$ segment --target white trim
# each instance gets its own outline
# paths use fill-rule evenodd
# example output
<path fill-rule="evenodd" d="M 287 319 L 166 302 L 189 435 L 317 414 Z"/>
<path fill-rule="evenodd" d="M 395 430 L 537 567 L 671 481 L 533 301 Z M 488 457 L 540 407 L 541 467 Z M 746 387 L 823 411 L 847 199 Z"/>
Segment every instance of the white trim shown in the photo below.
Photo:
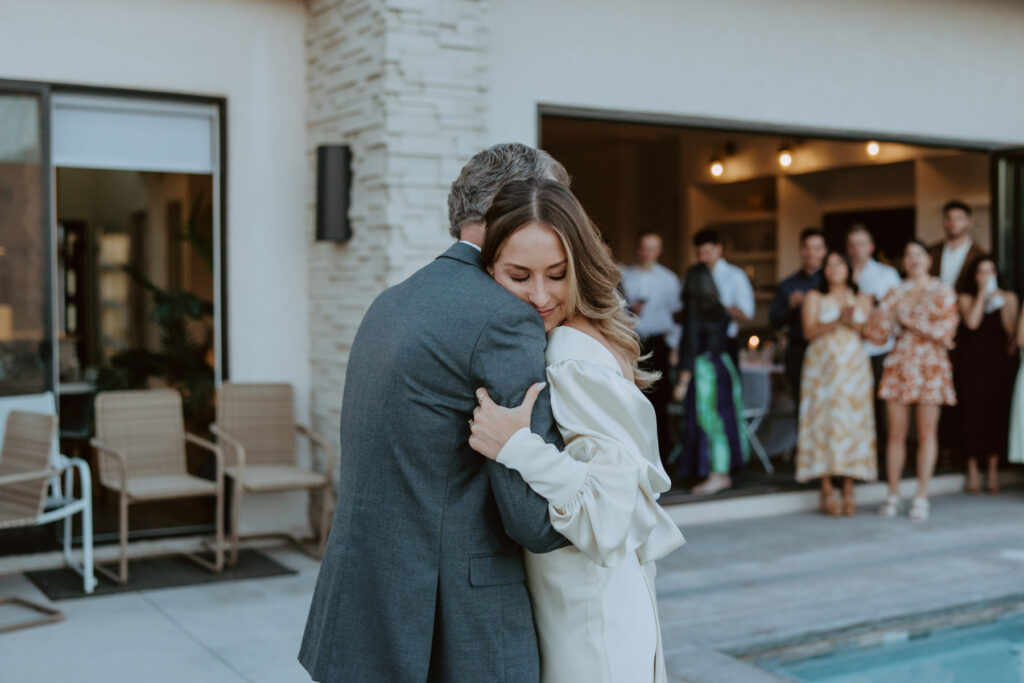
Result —
<path fill-rule="evenodd" d="M 51 157 L 53 166 L 113 170 L 177 172 L 184 173 L 215 173 L 219 148 L 216 143 L 217 105 L 103 95 L 67 94 L 57 92 L 51 98 Z"/>

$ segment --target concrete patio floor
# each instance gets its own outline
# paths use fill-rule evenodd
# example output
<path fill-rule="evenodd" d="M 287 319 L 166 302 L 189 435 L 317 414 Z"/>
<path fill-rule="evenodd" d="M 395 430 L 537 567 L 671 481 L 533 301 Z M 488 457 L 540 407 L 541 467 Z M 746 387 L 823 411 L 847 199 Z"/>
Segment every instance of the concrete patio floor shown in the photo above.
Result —
<path fill-rule="evenodd" d="M 1016 489 L 996 497 L 955 495 L 934 497 L 932 519 L 924 523 L 879 519 L 868 508 L 855 518 L 831 519 L 810 513 L 699 525 L 684 529 L 689 544 L 659 563 L 658 586 L 665 650 L 672 681 L 713 682 L 779 680 L 740 658 L 754 653 L 792 646 L 827 634 L 864 632 L 901 622 L 906 615 L 951 613 L 983 605 L 1000 605 L 1024 600 L 1024 491 Z M 272 682 L 309 681 L 295 658 L 319 564 L 290 548 L 266 551 L 297 575 L 66 600 L 56 604 L 67 616 L 61 623 L 0 635 L 0 683 L 47 681 L 92 682 Z M 17 595 L 46 603 L 41 593 L 21 574 L 0 575 L 0 595 Z"/>

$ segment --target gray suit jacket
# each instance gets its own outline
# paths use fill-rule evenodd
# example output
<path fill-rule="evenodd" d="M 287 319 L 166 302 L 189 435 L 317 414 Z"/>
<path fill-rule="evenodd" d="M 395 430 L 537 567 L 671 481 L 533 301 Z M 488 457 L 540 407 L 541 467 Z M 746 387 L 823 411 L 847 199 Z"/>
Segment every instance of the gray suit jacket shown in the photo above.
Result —
<path fill-rule="evenodd" d="M 316 682 L 537 681 L 539 674 L 537 643 L 519 546 L 542 553 L 568 544 L 549 524 L 547 503 L 528 487 L 519 474 L 483 457 L 467 446 L 476 387 L 485 386 L 498 403 L 517 406 L 532 383 L 545 380 L 545 332 L 538 314 L 483 273 L 475 248 L 457 243 L 438 259 L 375 299 L 359 328 L 349 357 L 341 422 L 341 464 L 338 503 L 298 658 Z M 547 390 L 543 392 L 534 409 L 532 429 L 550 441 L 561 444 L 551 413 Z"/>

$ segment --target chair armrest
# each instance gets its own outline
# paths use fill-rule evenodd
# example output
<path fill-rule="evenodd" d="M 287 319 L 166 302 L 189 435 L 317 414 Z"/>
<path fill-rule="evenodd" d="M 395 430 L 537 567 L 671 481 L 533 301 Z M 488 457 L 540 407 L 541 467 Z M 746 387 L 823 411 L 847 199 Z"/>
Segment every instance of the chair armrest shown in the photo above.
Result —
<path fill-rule="evenodd" d="M 53 469 L 44 469 L 17 473 L 0 477 L 0 487 L 31 481 L 49 479 L 59 472 Z"/>
<path fill-rule="evenodd" d="M 236 455 L 236 463 L 238 467 L 244 469 L 246 462 L 246 453 L 244 445 L 236 438 L 216 424 L 211 424 L 209 428 L 211 432 L 218 437 L 218 441 L 229 445 L 234 451 Z"/>
<path fill-rule="evenodd" d="M 206 450 L 213 454 L 215 461 L 215 475 L 218 486 L 222 486 L 224 465 L 223 458 L 223 452 L 220 446 L 210 441 L 188 432 L 185 432 L 185 440 Z"/>
<path fill-rule="evenodd" d="M 117 463 L 120 483 L 122 493 L 127 493 L 127 468 L 126 459 L 123 453 L 107 445 L 97 438 L 90 439 L 90 444 L 97 452 L 98 456 L 112 456 Z"/>
<path fill-rule="evenodd" d="M 302 424 L 296 424 L 295 427 L 297 432 L 307 437 L 311 443 L 322 448 L 325 453 L 325 475 L 327 476 L 329 484 L 333 483 L 332 478 L 335 458 L 335 454 L 333 446 L 328 440 L 321 435 L 314 432 L 308 427 Z"/>

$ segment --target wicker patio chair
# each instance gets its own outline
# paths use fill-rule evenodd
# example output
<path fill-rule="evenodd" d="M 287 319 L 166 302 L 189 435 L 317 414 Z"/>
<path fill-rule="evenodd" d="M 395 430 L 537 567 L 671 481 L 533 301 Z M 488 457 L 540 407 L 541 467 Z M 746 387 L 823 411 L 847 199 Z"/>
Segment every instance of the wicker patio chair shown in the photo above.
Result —
<path fill-rule="evenodd" d="M 294 490 L 322 490 L 321 511 L 316 550 L 312 550 L 302 541 L 289 534 L 261 534 L 246 537 L 285 536 L 315 558 L 322 557 L 329 524 L 329 495 L 334 459 L 334 449 L 328 441 L 295 420 L 293 389 L 289 384 L 224 383 L 218 393 L 217 422 L 210 428 L 224 447 L 227 466 L 225 471 L 232 481 L 232 517 L 230 563 L 236 563 L 239 540 L 239 517 L 244 492 L 264 492 Z M 307 437 L 312 445 L 322 448 L 325 456 L 323 474 L 297 466 L 296 434 Z"/>
<path fill-rule="evenodd" d="M 37 526 L 63 519 L 62 550 L 66 565 L 82 577 L 84 594 L 91 594 L 97 584 L 93 560 L 92 479 L 89 464 L 81 458 L 70 458 L 60 453 L 58 440 L 53 438 L 50 450 L 49 466 L 54 475 L 49 479 L 47 495 L 42 512 L 31 525 Z M 17 411 L 47 415 L 56 417 L 57 402 L 53 393 L 47 392 L 39 394 L 0 397 L 0 444 L 3 437 L 9 413 Z M 73 550 L 73 516 L 81 514 L 81 561 L 76 561 Z M 79 495 L 75 497 L 74 478 L 76 471 L 79 478 Z M 4 491 L 0 487 L 0 499 L 4 499 Z"/>
<path fill-rule="evenodd" d="M 8 413 L 0 457 L 0 529 L 35 526 L 44 512 L 50 480 L 57 472 L 50 464 L 51 451 L 57 430 L 57 417 L 50 415 L 17 411 Z M 20 621 L 0 627 L 0 633 L 60 621 L 65 617 L 59 610 L 18 597 L 2 597 L 0 604 L 16 604 L 43 615 L 38 618 Z"/>
<path fill-rule="evenodd" d="M 116 582 L 123 584 L 128 581 L 127 553 L 129 506 L 135 503 L 159 500 L 214 496 L 216 501 L 215 524 L 215 538 L 212 548 L 214 558 L 212 562 L 196 554 L 184 553 L 187 557 L 211 571 L 220 572 L 223 568 L 223 457 L 219 446 L 185 431 L 180 393 L 171 389 L 100 392 L 95 402 L 95 437 L 90 442 L 97 452 L 100 485 L 118 492 L 120 553 L 119 572 L 115 574 L 97 565 L 96 570 Z M 186 441 L 211 452 L 215 461 L 215 478 L 213 482 L 187 473 L 185 447 Z"/>

